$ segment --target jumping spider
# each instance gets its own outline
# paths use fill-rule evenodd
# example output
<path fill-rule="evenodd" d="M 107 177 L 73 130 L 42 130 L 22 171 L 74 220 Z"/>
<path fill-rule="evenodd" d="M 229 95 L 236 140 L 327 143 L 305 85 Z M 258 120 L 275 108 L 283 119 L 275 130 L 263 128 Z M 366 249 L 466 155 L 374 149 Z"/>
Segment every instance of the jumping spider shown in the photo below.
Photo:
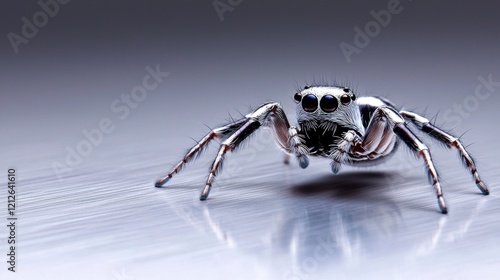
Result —
<path fill-rule="evenodd" d="M 168 174 L 156 181 L 155 187 L 161 187 L 188 162 L 196 156 L 208 142 L 215 138 L 222 141 L 218 153 L 213 162 L 204 188 L 201 193 L 200 200 L 206 200 L 212 185 L 226 153 L 235 149 L 239 144 L 260 127 L 270 128 L 278 145 L 286 154 L 295 156 L 298 160 L 300 167 L 305 168 L 309 165 L 308 155 L 330 158 L 332 173 L 338 173 L 342 164 L 358 165 L 364 163 L 380 163 L 393 153 L 401 141 L 406 145 L 424 161 L 442 213 L 448 213 L 439 178 L 428 148 L 409 128 L 408 121 L 414 124 L 417 128 L 451 148 L 457 149 L 461 157 L 473 176 L 477 186 L 485 196 L 489 194 L 488 188 L 479 176 L 474 161 L 458 139 L 430 123 L 429 120 L 415 113 L 403 110 L 399 111 L 390 101 L 380 97 L 357 97 L 348 87 L 333 86 L 307 86 L 293 96 L 297 106 L 297 116 L 298 126 L 291 126 L 280 104 L 274 102 L 265 104 L 243 118 L 214 129 L 198 142 Z"/>

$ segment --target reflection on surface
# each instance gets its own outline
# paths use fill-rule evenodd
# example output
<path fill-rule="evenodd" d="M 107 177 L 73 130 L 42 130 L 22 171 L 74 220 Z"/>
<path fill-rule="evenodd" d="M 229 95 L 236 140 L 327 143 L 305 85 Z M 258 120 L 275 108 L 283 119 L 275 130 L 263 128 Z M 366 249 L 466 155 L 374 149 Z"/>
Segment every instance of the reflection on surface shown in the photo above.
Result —
<path fill-rule="evenodd" d="M 322 267 L 337 263 L 355 263 L 360 256 L 372 254 L 377 250 L 378 241 L 390 239 L 397 232 L 401 222 L 401 213 L 397 206 L 387 194 L 390 190 L 389 182 L 391 175 L 386 173 L 348 173 L 337 175 L 328 175 L 312 181 L 287 186 L 290 195 L 279 198 L 269 196 L 252 202 L 240 201 L 236 207 L 225 204 L 217 205 L 204 203 L 185 212 L 182 207 L 173 207 L 187 222 L 200 231 L 200 225 L 205 225 L 218 240 L 229 248 L 260 256 L 260 263 L 272 266 L 279 262 L 281 267 L 290 268 L 282 271 L 284 276 L 295 274 L 312 273 Z"/>
<path fill-rule="evenodd" d="M 470 213 L 467 218 L 461 221 L 458 226 L 446 233 L 446 226 L 448 221 L 448 217 L 444 216 L 439 219 L 435 230 L 432 234 L 429 240 L 424 241 L 416 246 L 416 250 L 415 257 L 424 257 L 433 253 L 434 250 L 439 247 L 440 243 L 452 243 L 457 242 L 464 238 L 465 236 L 471 228 L 471 226 L 476 219 L 476 217 L 479 212 L 483 207 L 486 201 L 481 199 Z"/>
<path fill-rule="evenodd" d="M 372 172 L 349 172 L 333 175 L 317 166 L 305 171 L 281 164 L 278 152 L 245 164 L 215 189 L 212 198 L 204 202 L 198 201 L 199 187 L 206 175 L 206 168 L 193 168 L 187 176 L 179 176 L 165 189 L 153 188 L 150 184 L 156 172 L 144 162 L 137 161 L 131 170 L 105 171 L 92 167 L 82 175 L 66 178 L 64 184 L 52 185 L 42 175 L 47 172 L 31 173 L 23 184 L 37 187 L 23 189 L 22 216 L 23 263 L 28 266 L 49 267 L 70 271 L 68 261 L 72 261 L 74 267 L 83 267 L 103 261 L 101 269 L 110 274 L 113 269 L 123 267 L 138 279 L 159 279 L 154 271 L 166 271 L 176 279 L 217 279 L 218 275 L 230 275 L 237 279 L 328 279 L 332 277 L 343 279 L 414 279 L 425 267 L 426 274 L 419 278 L 446 279 L 456 265 L 475 268 L 468 271 L 470 275 L 500 270 L 498 252 L 500 225 L 498 221 L 498 197 L 494 194 L 487 197 L 461 192 L 465 187 L 460 185 L 447 187 L 447 197 L 452 207 L 450 214 L 445 216 L 436 211 L 431 190 L 419 172 L 408 174 Z M 486 277 L 456 278 L 461 279 L 490 279 Z M 149 271 L 155 276 L 141 277 Z M 464 185 L 471 182 L 464 179 Z"/>
<path fill-rule="evenodd" d="M 472 233 L 479 234 L 472 226 L 487 200 L 471 200 L 473 207 L 464 207 L 461 212 L 456 209 L 454 219 L 436 212 L 429 211 L 424 206 L 418 209 L 405 203 L 427 198 L 429 193 L 421 192 L 419 182 L 396 174 L 379 172 L 348 172 L 337 175 L 324 175 L 304 181 L 283 183 L 282 177 L 270 182 L 271 187 L 265 184 L 256 186 L 249 183 L 241 183 L 234 192 L 240 194 L 247 191 L 246 196 L 234 196 L 229 188 L 219 193 L 217 198 L 203 203 L 193 200 L 191 204 L 170 203 L 171 208 L 198 232 L 208 236 L 234 254 L 248 257 L 247 266 L 266 279 L 311 279 L 329 273 L 342 272 L 343 277 L 350 278 L 348 271 L 358 275 L 360 265 L 377 267 L 377 261 L 400 263 L 400 266 L 391 267 L 395 275 L 405 275 L 421 262 L 427 262 L 449 246 L 454 250 Z M 404 179 L 412 188 L 397 189 Z"/>

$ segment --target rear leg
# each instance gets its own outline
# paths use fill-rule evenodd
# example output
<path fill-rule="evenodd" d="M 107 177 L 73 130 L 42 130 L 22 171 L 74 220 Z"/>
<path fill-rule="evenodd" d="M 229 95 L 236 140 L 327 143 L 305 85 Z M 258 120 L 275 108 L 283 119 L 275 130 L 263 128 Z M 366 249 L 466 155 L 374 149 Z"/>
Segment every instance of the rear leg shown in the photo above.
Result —
<path fill-rule="evenodd" d="M 472 158 L 459 140 L 459 139 L 451 135 L 430 123 L 429 120 L 415 113 L 404 110 L 400 112 L 403 117 L 411 121 L 420 129 L 432 137 L 445 144 L 452 149 L 457 149 L 464 163 L 468 168 L 472 175 L 479 190 L 485 195 L 489 195 L 489 190 L 486 184 L 483 182 L 478 173 L 477 168 Z"/>

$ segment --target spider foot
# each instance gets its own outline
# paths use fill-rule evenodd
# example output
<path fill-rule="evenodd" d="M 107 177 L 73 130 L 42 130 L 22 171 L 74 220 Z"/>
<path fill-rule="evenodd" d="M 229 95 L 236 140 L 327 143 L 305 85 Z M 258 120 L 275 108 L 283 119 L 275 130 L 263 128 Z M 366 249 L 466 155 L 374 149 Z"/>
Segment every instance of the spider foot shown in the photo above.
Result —
<path fill-rule="evenodd" d="M 340 171 L 341 165 L 341 163 L 340 162 L 332 161 L 331 165 L 331 169 L 334 174 L 336 174 Z"/>
<path fill-rule="evenodd" d="M 477 187 L 479 188 L 483 195 L 489 195 L 489 192 L 490 194 L 488 187 L 481 181 L 477 181 L 479 182 L 476 182 Z"/>
<path fill-rule="evenodd" d="M 211 189 L 211 185 L 207 184 L 202 191 L 202 192 L 200 196 L 200 201 L 205 201 L 208 197 Z"/>
<path fill-rule="evenodd" d="M 300 167 L 304 169 L 308 167 L 309 163 L 309 159 L 305 156 L 302 156 L 298 157 Z"/>
<path fill-rule="evenodd" d="M 156 181 L 155 186 L 156 188 L 160 188 L 172 178 L 171 176 L 168 176 L 164 177 Z"/>
<path fill-rule="evenodd" d="M 438 202 L 439 206 L 440 209 L 443 214 L 447 214 L 448 213 L 448 209 L 447 207 L 444 199 L 443 196 L 439 196 L 438 198 Z"/>

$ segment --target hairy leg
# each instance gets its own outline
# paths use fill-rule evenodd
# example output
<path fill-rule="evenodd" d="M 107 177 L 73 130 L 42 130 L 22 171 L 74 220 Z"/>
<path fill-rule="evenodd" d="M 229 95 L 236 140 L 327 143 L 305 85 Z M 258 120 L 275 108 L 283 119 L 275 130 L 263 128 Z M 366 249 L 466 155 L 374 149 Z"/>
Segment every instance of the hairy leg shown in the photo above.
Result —
<path fill-rule="evenodd" d="M 405 118 L 410 120 L 420 129 L 435 139 L 447 145 L 451 149 L 456 149 L 458 152 L 465 166 L 468 168 L 472 175 L 478 188 L 483 194 L 487 195 L 489 194 L 489 190 L 486 184 L 482 180 L 479 175 L 476 165 L 474 161 L 463 145 L 459 140 L 459 139 L 453 136 L 439 128 L 431 124 L 429 120 L 415 113 L 407 111 L 400 111 L 401 115 Z"/>

